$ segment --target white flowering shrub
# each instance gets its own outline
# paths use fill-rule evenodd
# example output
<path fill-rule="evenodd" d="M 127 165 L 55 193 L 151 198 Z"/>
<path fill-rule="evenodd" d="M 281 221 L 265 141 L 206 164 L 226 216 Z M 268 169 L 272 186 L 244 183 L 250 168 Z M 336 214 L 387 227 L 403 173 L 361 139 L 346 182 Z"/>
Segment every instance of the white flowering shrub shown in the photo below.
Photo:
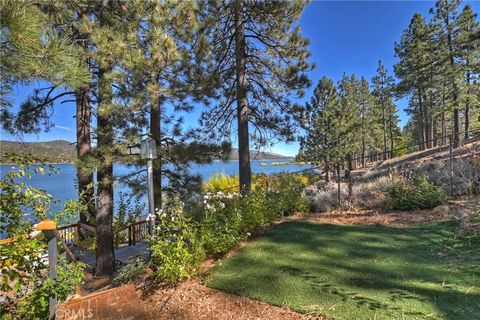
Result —
<path fill-rule="evenodd" d="M 235 247 L 238 243 L 248 236 L 241 233 L 242 225 L 242 220 L 241 201 L 245 198 L 236 193 L 224 193 L 220 191 L 218 192 L 205 194 L 204 199 L 204 208 L 205 216 L 203 221 L 204 241 L 205 248 L 208 253 L 215 255 L 224 253 Z"/>
<path fill-rule="evenodd" d="M 175 201 L 165 206 L 164 210 L 157 211 L 158 221 L 155 234 L 152 240 L 152 265 L 157 276 L 165 280 L 174 281 L 189 277 L 196 272 L 200 263 L 205 258 L 205 253 L 216 256 L 226 253 L 253 234 L 260 232 L 270 223 L 281 216 L 308 209 L 308 204 L 301 196 L 304 185 L 308 183 L 308 178 L 303 176 L 295 177 L 285 176 L 271 180 L 269 184 L 258 182 L 255 189 L 245 196 L 235 192 L 226 193 L 219 191 L 208 192 L 202 197 L 200 215 L 196 213 L 186 218 L 183 203 Z"/>
<path fill-rule="evenodd" d="M 204 218 L 203 223 L 205 248 L 207 253 L 215 255 L 225 253 L 232 249 L 241 241 L 247 238 L 259 228 L 263 229 L 267 225 L 281 216 L 291 214 L 298 211 L 304 211 L 308 209 L 308 203 L 301 196 L 303 188 L 301 178 L 286 176 L 277 179 L 268 185 L 258 183 L 256 188 L 246 196 L 237 193 L 209 192 L 204 197 Z"/>
<path fill-rule="evenodd" d="M 157 211 L 159 217 L 151 243 L 151 261 L 156 276 L 164 280 L 175 282 L 193 276 L 198 270 L 200 263 L 204 260 L 205 256 L 202 243 L 201 229 L 198 223 L 185 216 L 183 203 L 175 200 L 166 204 L 165 209 Z"/>

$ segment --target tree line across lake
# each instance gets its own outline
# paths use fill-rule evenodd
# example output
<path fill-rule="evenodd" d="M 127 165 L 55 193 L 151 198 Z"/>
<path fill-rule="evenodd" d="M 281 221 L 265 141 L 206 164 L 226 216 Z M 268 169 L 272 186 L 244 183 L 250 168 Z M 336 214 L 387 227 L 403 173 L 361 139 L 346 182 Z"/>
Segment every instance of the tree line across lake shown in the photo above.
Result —
<path fill-rule="evenodd" d="M 366 79 L 345 75 L 336 87 L 329 78 L 320 79 L 311 100 L 304 106 L 295 103 L 311 84 L 307 74 L 315 67 L 309 60 L 308 40 L 301 35 L 298 21 L 307 3 L 303 1 L 151 1 L 75 0 L 67 2 L 53 1 L 14 1 L 0 0 L 2 43 L 0 116 L 3 128 L 13 134 L 39 133 L 52 127 L 52 113 L 65 102 L 75 102 L 77 173 L 80 198 L 85 204 L 79 220 L 96 224 L 96 275 L 111 275 L 115 269 L 113 243 L 113 163 L 123 155 L 128 145 L 138 143 L 141 136 L 150 135 L 156 142 L 159 156 L 154 162 L 154 200 L 156 208 L 162 208 L 162 197 L 188 193 L 199 186 L 199 179 L 188 174 L 188 163 L 207 163 L 217 159 L 227 159 L 231 151 L 230 140 L 233 133 L 238 137 L 239 183 L 242 192 L 247 193 L 251 190 L 250 145 L 264 146 L 279 140 L 292 141 L 298 138 L 297 127 L 303 127 L 302 153 L 309 162 L 324 163 L 328 173 L 331 162 L 381 150 L 385 158 L 394 156 L 393 150 L 405 141 L 419 141 L 424 149 L 431 146 L 430 138 L 439 138 L 432 144 L 445 143 L 447 133 L 478 126 L 480 30 L 476 17 L 468 5 L 461 10 L 459 0 L 437 0 L 430 23 L 417 13 L 395 47 L 399 61 L 395 67 L 397 84 L 381 63 L 371 85 Z M 44 87 L 37 89 L 16 109 L 6 97 L 17 83 L 30 83 L 40 79 Z M 411 118 L 403 132 L 399 129 L 397 111 L 393 101 L 395 96 L 409 96 Z M 202 106 L 199 127 L 187 128 L 183 121 L 193 109 Z M 131 156 L 130 162 L 141 164 L 140 159 Z M 95 197 L 92 185 L 94 179 L 97 183 Z M 162 177 L 167 179 L 169 185 L 162 185 Z M 132 176 L 132 184 L 142 184 Z"/>

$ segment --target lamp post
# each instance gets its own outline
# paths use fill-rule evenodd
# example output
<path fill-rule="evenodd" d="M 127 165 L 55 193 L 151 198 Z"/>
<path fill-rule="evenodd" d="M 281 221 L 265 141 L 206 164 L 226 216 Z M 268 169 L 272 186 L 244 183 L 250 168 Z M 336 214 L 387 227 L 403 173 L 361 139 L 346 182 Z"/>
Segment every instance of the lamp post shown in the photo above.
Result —
<path fill-rule="evenodd" d="M 153 159 L 157 159 L 156 146 L 156 141 L 150 137 L 145 138 L 147 139 L 142 140 L 140 145 L 141 149 L 141 159 L 147 159 L 147 170 L 148 192 L 149 216 L 149 223 L 150 235 L 153 236 L 155 220 L 154 196 L 153 183 Z"/>

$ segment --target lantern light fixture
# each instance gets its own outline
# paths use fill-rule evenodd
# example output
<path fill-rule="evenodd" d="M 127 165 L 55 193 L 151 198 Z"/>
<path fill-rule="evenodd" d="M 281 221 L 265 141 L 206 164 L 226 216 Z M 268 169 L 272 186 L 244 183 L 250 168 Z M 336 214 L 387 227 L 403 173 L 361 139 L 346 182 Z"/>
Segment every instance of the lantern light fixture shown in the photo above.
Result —
<path fill-rule="evenodd" d="M 157 158 L 156 145 L 156 140 L 151 137 L 147 137 L 147 138 L 142 140 L 140 145 L 141 153 L 141 159 L 155 159 Z"/>

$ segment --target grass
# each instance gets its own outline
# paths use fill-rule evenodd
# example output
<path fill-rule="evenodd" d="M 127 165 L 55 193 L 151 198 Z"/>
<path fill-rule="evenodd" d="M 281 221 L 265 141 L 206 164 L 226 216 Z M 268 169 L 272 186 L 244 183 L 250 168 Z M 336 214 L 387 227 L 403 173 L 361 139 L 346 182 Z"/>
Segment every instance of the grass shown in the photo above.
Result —
<path fill-rule="evenodd" d="M 210 287 L 245 296 L 279 306 L 285 306 L 300 312 L 337 319 L 480 319 L 480 238 L 461 238 L 455 235 L 457 223 L 453 221 L 427 224 L 406 228 L 335 225 L 293 221 L 282 223 L 245 247 L 240 253 L 217 264 L 206 277 L 206 283 Z"/>

